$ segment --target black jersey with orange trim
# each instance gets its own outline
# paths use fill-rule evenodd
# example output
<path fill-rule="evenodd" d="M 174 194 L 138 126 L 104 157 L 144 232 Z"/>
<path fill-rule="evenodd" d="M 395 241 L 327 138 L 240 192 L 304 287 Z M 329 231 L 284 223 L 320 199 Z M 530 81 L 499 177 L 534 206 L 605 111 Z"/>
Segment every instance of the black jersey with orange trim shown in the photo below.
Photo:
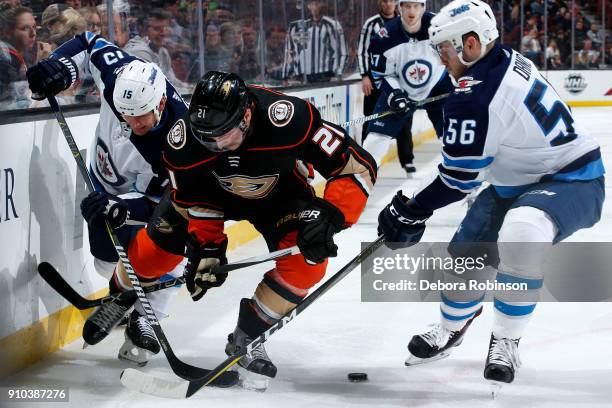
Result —
<path fill-rule="evenodd" d="M 212 152 L 203 147 L 192 134 L 187 116 L 180 120 L 168 134 L 164 151 L 164 162 L 169 171 L 174 191 L 173 199 L 177 205 L 189 209 L 190 218 L 217 220 L 221 218 L 239 220 L 246 219 L 256 224 L 267 218 L 271 222 L 286 214 L 287 207 L 298 201 L 307 201 L 315 195 L 308 182 L 308 174 L 303 163 L 309 163 L 328 180 L 327 190 L 334 190 L 330 183 L 336 181 L 336 193 L 331 201 L 351 220 L 356 216 L 345 212 L 362 212 L 353 208 L 356 200 L 365 202 L 376 177 L 376 165 L 371 156 L 351 139 L 341 128 L 322 120 L 317 109 L 305 100 L 260 87 L 250 86 L 249 91 L 254 101 L 252 106 L 253 114 L 249 132 L 240 148 L 234 151 L 219 153 Z"/>

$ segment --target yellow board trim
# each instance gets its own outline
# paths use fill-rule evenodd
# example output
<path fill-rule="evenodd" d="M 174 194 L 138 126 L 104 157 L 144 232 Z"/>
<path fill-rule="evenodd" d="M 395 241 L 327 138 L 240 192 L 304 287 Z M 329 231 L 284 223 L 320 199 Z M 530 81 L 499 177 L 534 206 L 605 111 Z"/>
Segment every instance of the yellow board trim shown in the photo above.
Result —
<path fill-rule="evenodd" d="M 2 364 L 0 366 L 0 378 L 5 378 L 40 360 L 47 355 L 76 340 L 81 337 L 83 324 L 93 309 L 82 311 L 70 305 L 10 335 L 0 339 L 0 352 Z M 91 295 L 91 299 L 104 296 L 108 293 L 108 289 L 103 289 Z"/>
<path fill-rule="evenodd" d="M 572 107 L 595 107 L 612 106 L 612 100 L 605 100 L 603 101 L 566 101 L 566 104 Z"/>
<path fill-rule="evenodd" d="M 21 370 L 74 341 L 81 337 L 83 324 L 93 309 L 81 311 L 72 306 L 68 306 L 0 340 L 0 353 L 2 364 L 0 368 L 0 378 L 4 378 Z M 226 233 L 229 239 L 228 249 L 232 250 L 253 240 L 261 235 L 248 221 L 240 221 L 226 228 Z M 413 137 L 413 142 L 415 147 L 435 137 L 435 133 L 432 129 Z M 383 159 L 383 163 L 393 160 L 397 155 L 397 151 L 394 147 Z M 326 182 L 321 182 L 314 186 L 317 195 L 322 197 Z M 103 289 L 94 293 L 90 298 L 98 298 L 106 295 L 109 290 Z"/>

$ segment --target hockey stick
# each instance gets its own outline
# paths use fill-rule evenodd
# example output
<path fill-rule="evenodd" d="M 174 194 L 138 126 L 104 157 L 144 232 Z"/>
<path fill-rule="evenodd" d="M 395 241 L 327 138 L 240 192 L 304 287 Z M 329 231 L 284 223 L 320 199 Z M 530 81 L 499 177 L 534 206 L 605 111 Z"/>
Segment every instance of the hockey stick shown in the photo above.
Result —
<path fill-rule="evenodd" d="M 366 122 L 381 118 L 389 115 L 394 113 L 393 109 L 386 111 L 370 115 L 354 119 L 350 121 L 346 122 L 340 126 L 344 128 L 354 126 Z M 419 107 L 429 103 L 437 101 L 448 97 L 451 93 L 445 93 L 433 97 L 427 98 L 423 100 L 416 102 L 415 107 Z"/>
<path fill-rule="evenodd" d="M 118 254 L 124 266 L 129 279 L 134 289 L 135 293 L 145 312 L 147 320 L 151 325 L 174 373 L 181 378 L 189 379 L 196 375 L 201 375 L 205 376 L 210 371 L 187 364 L 177 358 L 172 349 L 147 298 L 136 274 L 127 256 L 125 251 L 109 223 L 105 219 L 105 227 Z M 54 96 L 50 94 L 47 99 L 76 162 L 78 168 L 90 192 L 96 191 L 95 190 L 91 177 L 88 171 L 84 160 L 73 137 L 65 118 Z M 237 373 L 231 372 L 218 379 L 220 380 L 214 385 L 222 387 L 232 386 L 237 382 L 238 378 Z"/>
<path fill-rule="evenodd" d="M 120 300 L 126 300 L 136 295 L 133 290 L 114 295 L 109 295 L 96 299 L 86 299 L 79 294 L 68 284 L 57 270 L 50 264 L 46 262 L 42 262 L 38 267 L 39 275 L 55 290 L 78 309 L 83 310 L 98 306 L 111 301 Z M 264 255 L 248 258 L 234 263 L 223 265 L 219 265 L 210 269 L 213 274 L 225 273 L 263 263 L 280 258 L 285 256 L 298 254 L 300 249 L 296 246 L 283 249 Z M 141 288 L 146 293 L 154 292 L 185 283 L 185 277 L 180 277 Z"/>
<path fill-rule="evenodd" d="M 161 379 L 131 368 L 125 369 L 121 375 L 121 381 L 128 389 L 165 398 L 187 398 L 191 396 L 203 387 L 209 385 L 217 378 L 238 362 L 245 354 L 250 353 L 253 349 L 267 341 L 271 335 L 284 327 L 298 315 L 306 309 L 347 275 L 367 258 L 373 254 L 375 250 L 384 243 L 384 237 L 380 236 L 370 244 L 354 258 L 289 312 L 282 317 L 263 333 L 237 352 L 231 355 L 206 375 L 198 378 L 194 378 L 188 381 L 172 381 Z"/>

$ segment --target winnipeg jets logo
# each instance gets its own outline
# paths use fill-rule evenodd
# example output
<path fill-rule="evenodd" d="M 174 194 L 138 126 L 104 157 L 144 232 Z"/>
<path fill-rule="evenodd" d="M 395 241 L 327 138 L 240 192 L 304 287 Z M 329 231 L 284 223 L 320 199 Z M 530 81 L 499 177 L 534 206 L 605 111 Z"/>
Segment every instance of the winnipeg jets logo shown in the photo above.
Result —
<path fill-rule="evenodd" d="M 413 88 L 419 88 L 424 86 L 428 83 L 431 78 L 432 74 L 432 66 L 428 61 L 420 59 L 410 61 L 405 64 L 402 70 L 402 75 L 407 84 Z"/>
<path fill-rule="evenodd" d="M 279 174 L 269 175 L 254 177 L 246 176 L 242 175 L 220 176 L 213 172 L 213 174 L 217 179 L 220 186 L 225 190 L 231 193 L 246 199 L 260 199 L 266 197 L 274 188 L 279 178 Z"/>
<path fill-rule="evenodd" d="M 455 92 L 460 93 L 471 93 L 472 89 L 472 87 L 476 85 L 481 83 L 482 81 L 478 80 L 474 80 L 473 77 L 467 76 L 466 77 L 462 77 L 458 80 L 455 88 Z"/>
<path fill-rule="evenodd" d="M 119 174 L 113 162 L 107 147 L 101 139 L 97 139 L 96 149 L 95 153 L 96 157 L 95 164 L 96 162 L 96 174 L 105 182 L 113 186 L 119 186 L 125 183 L 125 178 Z"/>

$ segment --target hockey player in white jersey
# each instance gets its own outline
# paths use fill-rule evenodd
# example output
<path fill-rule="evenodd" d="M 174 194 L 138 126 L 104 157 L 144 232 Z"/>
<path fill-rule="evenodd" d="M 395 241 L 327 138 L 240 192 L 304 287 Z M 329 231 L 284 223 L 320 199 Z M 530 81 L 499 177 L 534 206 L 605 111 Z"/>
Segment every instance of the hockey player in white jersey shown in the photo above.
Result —
<path fill-rule="evenodd" d="M 540 267 L 546 255 L 546 251 L 516 253 L 517 246 L 506 243 L 522 243 L 540 248 L 556 244 L 580 229 L 592 226 L 600 219 L 604 194 L 604 170 L 598 143 L 579 127 L 567 106 L 530 61 L 515 51 L 495 43 L 498 33 L 491 7 L 479 0 L 455 0 L 444 7 L 432 21 L 429 31 L 432 42 L 453 79 L 456 89 L 444 104 L 444 127 L 442 159 L 436 178 L 409 199 L 399 192 L 379 215 L 379 228 L 388 241 L 415 243 L 423 236 L 426 221 L 434 211 L 459 200 L 486 180 L 491 184 L 479 194 L 452 239 L 452 243 L 496 243 L 499 261 L 496 265 L 497 282 L 526 283 L 531 295 L 537 295 L 543 281 Z M 537 297 L 523 302 L 508 301 L 508 294 L 495 292 L 494 301 L 494 321 L 483 377 L 499 384 L 512 382 L 520 362 L 518 347 L 525 326 L 535 307 Z M 407 365 L 443 357 L 460 344 L 469 325 L 481 313 L 483 293 L 455 293 L 441 292 L 441 322 L 428 332 L 413 337 L 408 346 L 410 354 Z"/>
<path fill-rule="evenodd" d="M 429 97 L 448 92 L 451 87 L 449 79 L 437 53 L 430 46 L 428 29 L 434 14 L 425 11 L 426 0 L 399 0 L 400 15 L 385 24 L 384 28 L 372 39 L 369 49 L 372 74 L 381 93 L 373 112 L 380 113 L 390 109 L 395 111 L 397 115 L 387 116 L 369 123 L 364 147 L 373 155 L 379 165 L 388 150 L 393 138 L 397 138 L 400 163 L 407 173 L 414 172 L 411 135 L 407 138 L 401 129 L 411 126 L 415 103 Z M 442 100 L 424 106 L 437 134 L 442 134 Z"/>
<path fill-rule="evenodd" d="M 112 294 L 131 285 L 120 271 L 123 267 L 104 225 L 104 217 L 108 220 L 125 248 L 139 229 L 148 222 L 154 240 L 167 251 L 183 255 L 185 246 L 185 228 L 171 228 L 178 225 L 186 227 L 184 219 L 174 211 L 169 199 L 164 193 L 169 180 L 161 161 L 161 149 L 164 139 L 174 124 L 187 110 L 186 104 L 156 65 L 139 60 L 98 35 L 86 31 L 60 46 L 49 57 L 30 68 L 27 74 L 32 91 L 40 96 L 54 95 L 69 87 L 86 74 L 92 75 L 101 95 L 100 118 L 90 152 L 90 171 L 96 190 L 81 202 L 81 212 L 88 224 L 90 248 L 96 270 L 103 276 L 110 279 L 109 286 Z M 150 326 L 138 305 L 129 316 L 125 333 L 125 342 L 119 352 L 119 358 L 145 365 L 151 353 L 158 354 L 160 347 Z M 133 303 L 117 304 L 110 302 L 98 308 L 86 322 L 83 333 L 84 340 L 89 344 L 100 342 L 131 308 Z M 167 316 L 170 298 L 178 292 L 178 287 L 148 294 L 151 303 L 159 319 Z M 179 265 L 173 273 L 179 273 L 183 270 Z M 151 283 L 144 277 L 143 284 Z"/>

